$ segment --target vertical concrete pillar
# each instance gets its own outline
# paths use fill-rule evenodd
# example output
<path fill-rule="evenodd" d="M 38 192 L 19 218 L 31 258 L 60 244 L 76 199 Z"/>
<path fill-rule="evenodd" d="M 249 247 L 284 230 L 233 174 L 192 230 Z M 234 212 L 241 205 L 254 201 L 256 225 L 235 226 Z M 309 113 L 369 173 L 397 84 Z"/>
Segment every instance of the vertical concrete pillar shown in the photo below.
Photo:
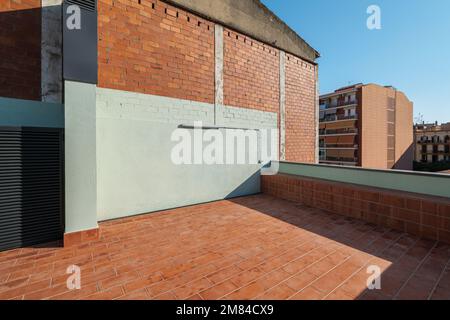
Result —
<path fill-rule="evenodd" d="M 286 160 L 286 56 L 285 52 L 280 50 L 280 64 L 279 62 L 280 70 L 280 87 L 279 91 L 280 95 L 280 160 L 282 161 Z"/>
<path fill-rule="evenodd" d="M 65 215 L 66 233 L 73 233 L 97 228 L 97 174 L 96 151 L 96 85 L 69 81 L 65 81 L 65 205 L 66 211 Z"/>
<path fill-rule="evenodd" d="M 58 103 L 62 103 L 62 20 L 62 0 L 41 0 L 41 11 L 41 61 L 41 100 L 45 102 Z"/>
<path fill-rule="evenodd" d="M 224 51 L 223 26 L 215 24 L 215 101 L 214 120 L 214 124 L 217 125 L 218 113 L 220 109 L 224 104 L 224 95 L 223 90 L 224 76 L 223 72 L 224 68 Z"/>

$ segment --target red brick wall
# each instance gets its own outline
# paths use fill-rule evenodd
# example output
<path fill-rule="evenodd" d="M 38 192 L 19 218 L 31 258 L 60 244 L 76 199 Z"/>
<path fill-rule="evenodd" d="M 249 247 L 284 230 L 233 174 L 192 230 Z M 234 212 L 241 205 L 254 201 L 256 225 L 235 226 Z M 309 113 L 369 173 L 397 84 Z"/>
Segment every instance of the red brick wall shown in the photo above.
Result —
<path fill-rule="evenodd" d="M 33 100 L 40 100 L 41 96 L 41 51 L 40 47 L 41 43 L 41 0 L 0 0 L 0 97 L 6 97 Z"/>
<path fill-rule="evenodd" d="M 262 176 L 262 192 L 283 199 L 297 202 L 334 213 L 364 220 L 368 222 L 431 239 L 450 243 L 450 201 L 447 199 L 377 188 L 372 188 L 348 184 L 288 175 L 278 175 L 274 176 Z"/>
<path fill-rule="evenodd" d="M 224 103 L 227 105 L 272 112 L 279 112 L 279 51 L 267 45 L 227 29 L 224 29 Z"/>
<path fill-rule="evenodd" d="M 316 133 L 316 82 L 316 73 L 315 66 L 300 59 L 290 54 L 286 54 L 286 160 L 293 162 L 301 162 L 314 163 L 316 155 L 315 149 Z"/>
<path fill-rule="evenodd" d="M 157 0 L 152 1 L 122 0 L 99 0 L 99 86 L 109 88 L 205 102 L 214 103 L 215 80 L 214 33 L 214 24 L 184 11 Z M 279 50 L 224 27 L 224 101 L 226 105 L 279 113 L 280 105 L 280 63 Z M 315 114 L 316 93 L 315 88 L 315 66 L 287 53 L 286 66 L 286 152 L 288 161 L 303 162 L 314 162 L 316 141 Z"/>
<path fill-rule="evenodd" d="M 397 92 L 395 114 L 396 121 L 395 126 L 395 164 L 394 169 L 413 170 L 414 152 L 413 122 L 414 124 L 413 115 L 413 103 L 409 101 L 405 94 L 401 92 Z"/>
<path fill-rule="evenodd" d="M 99 16 L 99 86 L 109 88 L 212 103 L 214 102 L 214 24 L 157 0 L 152 1 L 146 0 L 139 4 L 137 0 L 99 0 L 98 4 Z"/>
<path fill-rule="evenodd" d="M 394 91 L 375 84 L 369 84 L 361 88 L 361 92 L 362 102 L 360 118 L 362 123 L 362 129 L 360 133 L 361 145 L 360 143 L 361 153 L 361 166 L 365 168 L 384 169 L 392 169 L 387 165 L 393 163 L 388 160 L 388 125 L 387 121 L 388 113 L 387 109 L 388 103 L 388 98 L 396 97 Z"/>

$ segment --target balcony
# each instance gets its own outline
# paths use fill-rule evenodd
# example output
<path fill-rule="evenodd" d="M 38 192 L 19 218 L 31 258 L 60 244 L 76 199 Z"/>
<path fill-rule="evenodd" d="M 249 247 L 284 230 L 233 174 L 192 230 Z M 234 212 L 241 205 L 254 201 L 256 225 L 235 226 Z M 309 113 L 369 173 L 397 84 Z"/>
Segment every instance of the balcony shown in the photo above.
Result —
<path fill-rule="evenodd" d="M 357 120 L 357 116 L 355 115 L 350 116 L 340 115 L 328 115 L 318 120 L 321 122 L 333 122 L 338 121 L 353 120 Z"/>
<path fill-rule="evenodd" d="M 356 100 L 353 100 L 349 101 L 341 101 L 337 103 L 333 104 L 321 103 L 320 106 L 320 110 L 323 110 L 336 109 L 354 106 L 356 106 L 358 105 L 358 101 Z"/>
<path fill-rule="evenodd" d="M 424 140 L 421 139 L 416 142 L 419 144 L 441 144 L 439 145 L 446 144 L 450 144 L 450 140 L 434 140 L 430 139 Z"/>
<path fill-rule="evenodd" d="M 354 157 L 337 157 L 327 156 L 323 156 L 319 158 L 319 159 L 320 162 L 324 162 L 337 164 L 341 164 L 343 165 L 348 164 L 352 164 L 356 165 L 358 162 L 358 158 Z"/>
<path fill-rule="evenodd" d="M 277 175 L 261 177 L 262 195 L 225 200 L 100 223 L 100 239 L 74 247 L 62 248 L 50 244 L 46 247 L 17 249 L 0 253 L 0 299 L 151 299 L 155 300 L 188 299 L 278 299 L 330 299 L 354 300 L 376 299 L 450 299 L 450 223 L 450 191 L 448 187 L 450 176 L 446 175 L 362 169 L 354 168 L 281 162 L 277 163 L 279 170 Z M 81 266 L 81 290 L 67 290 L 67 267 L 73 264 Z M 368 269 L 371 265 L 381 268 L 381 290 L 367 289 Z"/>
<path fill-rule="evenodd" d="M 345 128 L 343 129 L 319 129 L 319 134 L 320 136 L 339 135 L 357 135 L 358 133 L 358 129 L 356 128 Z"/>
<path fill-rule="evenodd" d="M 323 143 L 318 146 L 322 149 L 358 149 L 359 146 L 356 144 L 323 144 Z"/>

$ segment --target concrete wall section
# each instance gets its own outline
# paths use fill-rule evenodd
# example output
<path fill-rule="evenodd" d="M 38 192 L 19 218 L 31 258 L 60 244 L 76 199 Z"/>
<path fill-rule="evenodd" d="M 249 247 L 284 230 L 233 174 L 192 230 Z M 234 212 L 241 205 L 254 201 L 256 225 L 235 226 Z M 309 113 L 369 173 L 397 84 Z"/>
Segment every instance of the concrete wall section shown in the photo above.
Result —
<path fill-rule="evenodd" d="M 256 193 L 260 192 L 259 179 L 259 165 L 213 165 L 199 164 L 175 165 L 171 158 L 172 148 L 179 143 L 171 140 L 172 133 L 182 124 L 192 124 L 196 121 L 202 121 L 204 125 L 214 125 L 214 105 L 178 99 L 107 89 L 97 88 L 97 184 L 98 204 L 97 209 L 99 221 L 160 210 Z M 218 125 L 243 126 L 250 128 L 265 127 L 276 128 L 277 115 L 260 111 L 229 107 L 221 107 L 218 117 Z"/>
<path fill-rule="evenodd" d="M 280 51 L 280 61 L 279 65 L 280 69 L 279 73 L 280 83 L 279 93 L 280 109 L 279 113 L 280 115 L 280 125 L 279 123 L 280 131 L 280 160 L 286 160 L 286 55 L 284 51 Z"/>
<path fill-rule="evenodd" d="M 219 106 L 224 104 L 224 43 L 223 39 L 224 35 L 223 27 L 216 24 L 215 27 L 215 102 L 216 108 Z"/>
<path fill-rule="evenodd" d="M 197 13 L 211 20 L 232 28 L 256 39 L 308 60 L 313 61 L 320 55 L 287 25 L 258 0 L 242 0 L 238 1 L 234 0 L 164 0 L 164 1 L 181 7 Z"/>
<path fill-rule="evenodd" d="M 64 107 L 62 104 L 52 103 L 45 103 L 36 101 L 6 98 L 0 98 L 0 126 L 11 126 L 34 127 L 39 127 L 64 128 Z"/>
<path fill-rule="evenodd" d="M 92 229 L 97 227 L 97 173 L 96 150 L 96 89 L 95 85 L 66 81 L 65 86 L 65 185 L 66 216 L 65 219 L 66 229 L 66 233 Z"/>
<path fill-rule="evenodd" d="M 41 91 L 42 101 L 57 103 L 62 103 L 62 29 L 61 25 L 62 21 L 62 7 L 61 9 L 62 0 L 41 0 L 42 10 L 41 41 Z"/>

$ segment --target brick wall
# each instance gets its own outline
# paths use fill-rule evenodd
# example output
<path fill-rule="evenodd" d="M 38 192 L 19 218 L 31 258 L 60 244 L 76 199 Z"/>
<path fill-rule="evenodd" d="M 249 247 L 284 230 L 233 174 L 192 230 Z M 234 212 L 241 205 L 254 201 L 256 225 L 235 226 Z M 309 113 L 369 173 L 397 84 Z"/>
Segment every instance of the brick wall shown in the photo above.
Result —
<path fill-rule="evenodd" d="M 99 87 L 156 95 L 208 103 L 214 103 L 215 86 L 214 23 L 208 21 L 159 1 L 119 0 L 99 0 Z M 224 27 L 223 95 L 224 105 L 274 113 L 279 117 L 280 105 L 280 54 L 279 50 Z M 301 162 L 315 162 L 315 105 L 316 101 L 315 82 L 315 66 L 287 53 L 286 66 L 286 141 L 287 160 Z M 242 122 L 251 121 L 243 118 Z"/>
<path fill-rule="evenodd" d="M 363 168 L 387 169 L 388 159 L 387 147 L 388 145 L 387 133 L 388 135 L 387 120 L 388 113 L 387 110 L 387 103 L 388 93 L 386 89 L 377 85 L 370 84 L 361 88 L 362 105 L 360 117 L 362 125 L 362 129 L 360 133 L 361 142 L 360 146 L 361 150 L 361 164 Z"/>
<path fill-rule="evenodd" d="M 398 91 L 396 99 L 396 119 L 395 152 L 395 162 L 394 169 L 412 170 L 413 166 L 414 155 L 413 118 L 413 105 L 403 93 L 399 92 Z"/>
<path fill-rule="evenodd" d="M 280 198 L 301 203 L 313 207 L 350 217 L 364 220 L 368 222 L 431 239 L 450 243 L 450 203 L 448 199 L 419 195 L 391 190 L 367 187 L 296 176 L 282 175 L 262 176 L 262 192 Z"/>
<path fill-rule="evenodd" d="M 316 73 L 315 66 L 287 53 L 286 58 L 286 161 L 314 163 L 315 160 L 316 120 L 315 122 L 316 112 L 316 85 L 315 81 Z"/>
<path fill-rule="evenodd" d="M 361 132 L 361 165 L 366 168 L 387 169 L 396 169 L 411 170 L 413 158 L 413 108 L 412 104 L 404 94 L 391 88 L 386 88 L 372 83 L 361 88 L 362 103 L 360 116 L 362 129 Z"/>
<path fill-rule="evenodd" d="M 279 51 L 269 46 L 227 29 L 224 29 L 224 103 L 228 105 L 273 112 L 279 112 L 279 82 Z"/>
<path fill-rule="evenodd" d="M 6 97 L 33 100 L 40 100 L 41 92 L 41 11 L 41 0 L 1 0 L 0 6 L 0 97 Z"/>
<path fill-rule="evenodd" d="M 140 5 L 137 0 L 99 0 L 98 4 L 99 18 L 99 86 L 103 87 L 212 103 L 214 99 L 214 27 L 212 23 L 159 1 L 141 1 Z"/>

